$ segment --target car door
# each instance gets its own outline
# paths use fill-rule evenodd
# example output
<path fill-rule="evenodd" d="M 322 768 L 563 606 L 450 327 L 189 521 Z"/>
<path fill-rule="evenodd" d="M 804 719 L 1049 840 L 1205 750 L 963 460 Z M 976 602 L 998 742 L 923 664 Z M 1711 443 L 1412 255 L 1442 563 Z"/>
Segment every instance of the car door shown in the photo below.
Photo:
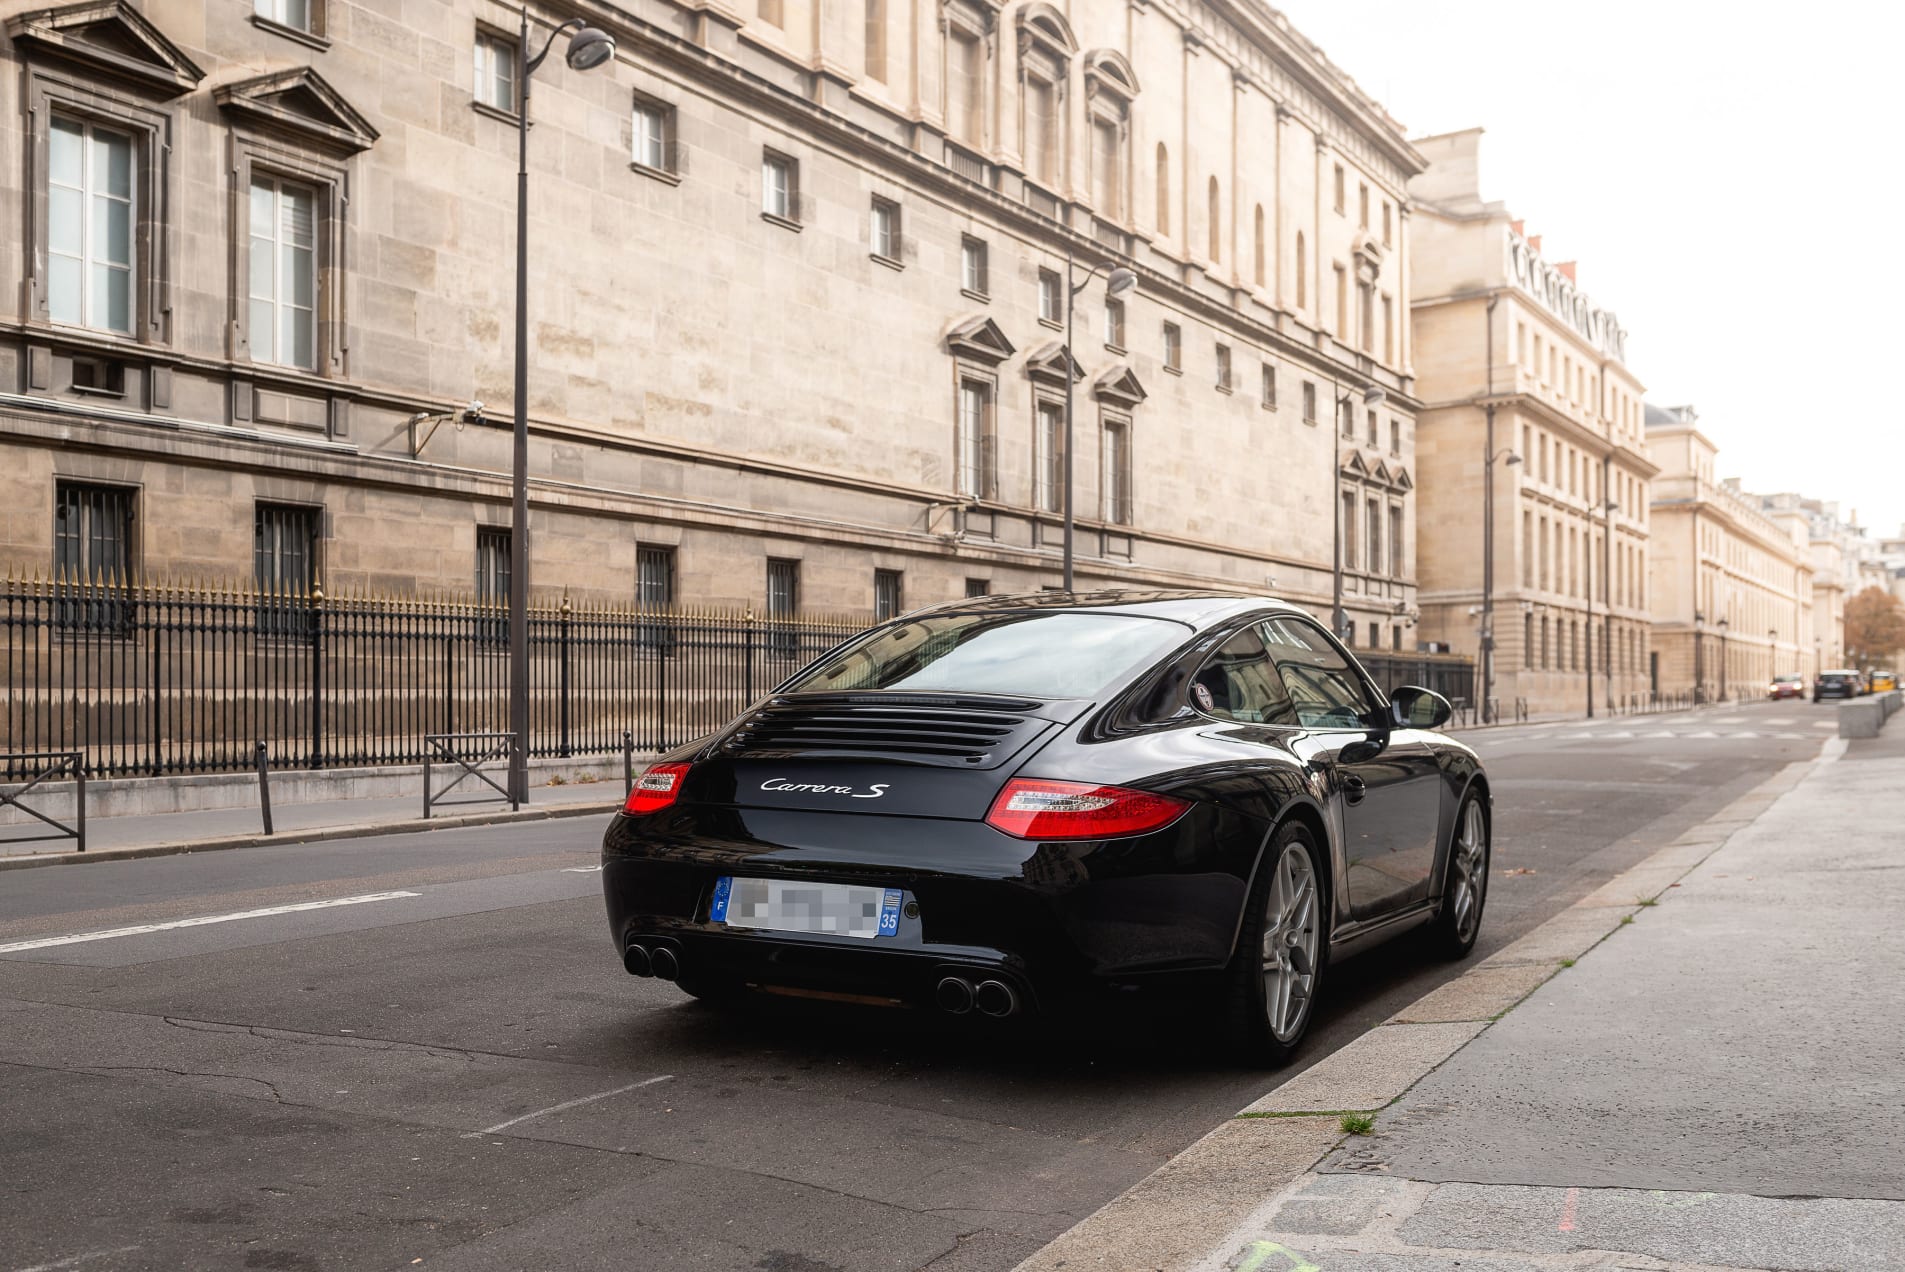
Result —
<path fill-rule="evenodd" d="M 1435 859 L 1441 800 L 1441 777 L 1427 733 L 1390 726 L 1388 707 L 1349 657 L 1312 622 L 1283 616 L 1263 624 L 1263 638 L 1304 733 L 1292 742 L 1302 757 L 1328 774 L 1341 821 L 1348 903 L 1354 919 L 1376 918 L 1429 897 Z"/>

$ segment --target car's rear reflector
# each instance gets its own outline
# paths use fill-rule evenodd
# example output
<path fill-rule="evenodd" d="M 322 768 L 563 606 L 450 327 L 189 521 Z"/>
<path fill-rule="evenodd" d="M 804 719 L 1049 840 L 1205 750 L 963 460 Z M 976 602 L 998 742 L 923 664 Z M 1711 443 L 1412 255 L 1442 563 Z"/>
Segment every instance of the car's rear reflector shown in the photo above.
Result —
<path fill-rule="evenodd" d="M 672 805 L 675 801 L 691 765 L 687 763 L 653 764 L 636 777 L 633 788 L 624 805 L 624 812 L 632 815 L 654 813 Z"/>
<path fill-rule="evenodd" d="M 1081 783 L 1015 778 L 998 794 L 986 818 L 987 823 L 1006 834 L 1025 839 L 1046 840 L 1099 839 L 1139 834 L 1162 828 L 1183 815 L 1191 803 L 1173 797 L 1119 787 Z"/>

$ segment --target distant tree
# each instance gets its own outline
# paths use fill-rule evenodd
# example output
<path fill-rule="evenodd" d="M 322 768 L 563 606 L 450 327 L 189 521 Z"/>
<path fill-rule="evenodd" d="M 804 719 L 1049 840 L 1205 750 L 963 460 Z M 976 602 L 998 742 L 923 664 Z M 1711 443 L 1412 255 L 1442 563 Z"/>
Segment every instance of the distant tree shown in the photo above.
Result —
<path fill-rule="evenodd" d="M 1891 662 L 1905 645 L 1905 606 L 1898 597 L 1880 587 L 1874 586 L 1862 590 L 1847 601 L 1844 612 L 1845 640 L 1848 658 L 1854 666 L 1871 666 Z"/>

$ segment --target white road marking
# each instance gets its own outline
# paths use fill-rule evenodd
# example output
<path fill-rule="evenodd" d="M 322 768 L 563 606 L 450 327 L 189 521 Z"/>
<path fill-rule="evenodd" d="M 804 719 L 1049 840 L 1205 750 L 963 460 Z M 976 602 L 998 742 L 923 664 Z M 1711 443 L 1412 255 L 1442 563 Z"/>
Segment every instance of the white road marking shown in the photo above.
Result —
<path fill-rule="evenodd" d="M 562 872 L 569 873 L 587 873 L 600 872 L 603 868 L 600 864 L 592 866 L 568 868 L 563 868 Z"/>
<path fill-rule="evenodd" d="M 422 895 L 411 891 L 384 892 L 264 908 L 220 915 L 201 916 L 166 922 L 0 944 L 0 954 L 7 954 L 236 921 L 404 898 Z"/>
<path fill-rule="evenodd" d="M 461 1138 L 473 1138 L 495 1134 L 515 1125 L 624 1093 L 670 1080 L 673 1075 L 661 1075 L 603 1092 L 574 1099 L 510 1119 L 479 1131 L 465 1133 Z"/>
<path fill-rule="evenodd" d="M 100 1250 L 67 1257 L 48 1263 L 38 1264 L 17 1269 L 16 1272 L 54 1272 L 58 1270 L 72 1268 L 89 1261 L 138 1250 L 140 1246 L 134 1246 Z"/>

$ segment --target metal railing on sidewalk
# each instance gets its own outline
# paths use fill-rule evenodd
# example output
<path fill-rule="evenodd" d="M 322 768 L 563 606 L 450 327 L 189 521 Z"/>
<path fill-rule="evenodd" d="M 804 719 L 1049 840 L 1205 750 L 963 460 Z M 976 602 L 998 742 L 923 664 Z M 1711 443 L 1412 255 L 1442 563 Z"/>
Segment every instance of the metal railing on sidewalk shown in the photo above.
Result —
<path fill-rule="evenodd" d="M 86 771 L 84 754 L 77 751 L 59 752 L 22 752 L 0 753 L 0 782 L 20 782 L 23 774 L 31 774 L 15 790 L 0 786 L 0 808 L 11 807 L 53 829 L 53 834 L 9 835 L 0 827 L 0 845 L 70 839 L 76 840 L 76 851 L 86 851 Z M 74 821 L 69 825 L 25 802 L 26 797 L 47 782 L 64 775 L 73 779 Z"/>
<path fill-rule="evenodd" d="M 520 805 L 504 787 L 491 778 L 482 766 L 507 763 L 516 736 L 508 731 L 453 734 L 431 734 L 425 736 L 426 752 L 423 763 L 424 819 L 430 819 L 436 806 L 505 802 L 515 812 Z M 496 794 L 448 800 L 443 797 L 471 776 Z M 454 765 L 458 775 L 440 789 L 433 789 L 433 768 L 444 763 Z"/>
<path fill-rule="evenodd" d="M 200 582 L 6 578 L 0 581 L 0 736 L 23 749 L 78 751 L 95 778 L 249 771 L 263 741 L 274 770 L 423 763 L 429 735 L 490 732 L 507 728 L 508 652 L 505 611 L 497 600 L 467 596 L 394 597 Z M 531 690 L 528 754 L 540 758 L 613 757 L 628 734 L 641 751 L 661 751 L 714 730 L 795 670 L 864 628 L 869 620 L 853 615 L 756 615 L 749 611 L 691 610 L 572 603 L 562 598 L 530 607 L 528 650 Z"/>

